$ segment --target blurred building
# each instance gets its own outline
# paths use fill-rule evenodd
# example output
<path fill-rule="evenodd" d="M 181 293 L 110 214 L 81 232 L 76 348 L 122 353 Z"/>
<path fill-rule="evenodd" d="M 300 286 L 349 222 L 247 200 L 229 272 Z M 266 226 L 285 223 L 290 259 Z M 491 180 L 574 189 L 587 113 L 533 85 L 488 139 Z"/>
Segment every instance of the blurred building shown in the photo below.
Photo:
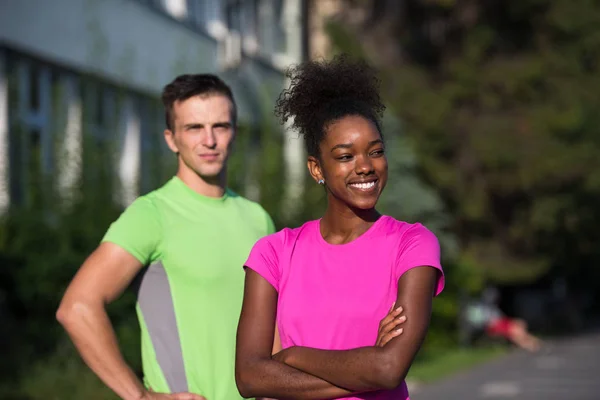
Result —
<path fill-rule="evenodd" d="M 0 2 L 0 210 L 6 210 L 10 204 L 28 202 L 27 187 L 40 176 L 49 177 L 60 193 L 67 193 L 84 179 L 93 179 L 98 169 L 107 171 L 118 180 L 121 201 L 126 205 L 139 194 L 157 187 L 166 175 L 173 173 L 172 160 L 163 142 L 164 116 L 159 98 L 163 86 L 179 74 L 206 72 L 219 74 L 231 85 L 238 103 L 240 124 L 255 135 L 266 115 L 272 115 L 272 107 L 279 93 L 286 83 L 283 71 L 288 65 L 302 61 L 307 56 L 307 0 L 7 0 Z M 302 151 L 299 141 L 283 141 L 286 158 L 293 168 Z M 299 172 L 289 167 L 291 187 Z"/>
<path fill-rule="evenodd" d="M 310 2 L 308 17 L 308 37 L 309 47 L 308 45 L 309 57 L 312 59 L 319 59 L 328 57 L 333 51 L 331 41 L 327 33 L 327 24 L 329 20 L 334 18 L 341 12 L 343 7 L 342 0 L 314 0 Z"/>

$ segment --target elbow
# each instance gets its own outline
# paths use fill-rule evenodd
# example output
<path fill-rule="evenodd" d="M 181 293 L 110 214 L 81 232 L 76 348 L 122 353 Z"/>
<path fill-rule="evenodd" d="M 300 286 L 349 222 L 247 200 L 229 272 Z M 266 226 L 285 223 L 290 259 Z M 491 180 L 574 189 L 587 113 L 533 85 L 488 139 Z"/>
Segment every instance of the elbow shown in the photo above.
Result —
<path fill-rule="evenodd" d="M 385 355 L 378 365 L 376 373 L 377 385 L 380 389 L 391 390 L 395 389 L 403 383 L 408 371 L 408 367 L 398 360 L 397 357 L 391 357 L 391 355 Z"/>
<path fill-rule="evenodd" d="M 257 396 L 253 394 L 252 386 L 248 380 L 243 378 L 236 375 L 236 385 L 239 393 L 241 397 L 246 398 L 248 398 L 257 397 Z"/>
<path fill-rule="evenodd" d="M 63 301 L 60 305 L 56 312 L 56 319 L 64 328 L 68 330 L 72 326 L 82 319 L 84 314 L 87 307 L 83 304 L 76 302 L 77 303 L 65 302 Z"/>
<path fill-rule="evenodd" d="M 69 323 L 69 322 L 73 320 L 73 307 L 71 307 L 63 303 L 62 302 L 56 312 L 56 318 L 59 323 L 64 327 L 66 327 Z"/>
<path fill-rule="evenodd" d="M 254 378 L 253 369 L 251 365 L 241 365 L 237 363 L 235 371 L 235 379 L 237 388 L 240 394 L 243 398 L 247 398 L 260 397 L 257 393 L 257 389 L 254 383 L 252 382 L 256 382 Z"/>

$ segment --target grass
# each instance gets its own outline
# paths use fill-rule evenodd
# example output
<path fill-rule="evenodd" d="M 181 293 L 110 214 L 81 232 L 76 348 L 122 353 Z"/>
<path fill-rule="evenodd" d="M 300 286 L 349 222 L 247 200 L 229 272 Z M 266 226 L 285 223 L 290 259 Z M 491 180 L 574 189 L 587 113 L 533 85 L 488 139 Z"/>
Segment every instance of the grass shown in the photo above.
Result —
<path fill-rule="evenodd" d="M 425 383 L 435 381 L 457 372 L 471 368 L 478 364 L 492 359 L 506 353 L 507 349 L 505 346 L 496 345 L 490 346 L 466 349 L 460 348 L 454 348 L 423 359 L 417 359 L 411 368 L 407 380 Z"/>
<path fill-rule="evenodd" d="M 29 400 L 53 400 L 76 399 L 103 400 L 118 400 L 118 397 L 99 380 L 84 363 L 71 346 L 66 346 L 48 359 L 42 360 L 32 365 L 31 371 L 23 376 L 17 386 L 16 394 L 21 398 Z"/>

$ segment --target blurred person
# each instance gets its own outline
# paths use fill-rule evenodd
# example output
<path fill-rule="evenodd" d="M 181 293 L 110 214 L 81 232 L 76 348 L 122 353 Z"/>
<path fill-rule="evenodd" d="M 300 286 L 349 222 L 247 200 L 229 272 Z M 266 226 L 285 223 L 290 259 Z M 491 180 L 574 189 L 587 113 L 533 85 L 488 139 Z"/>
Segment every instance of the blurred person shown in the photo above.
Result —
<path fill-rule="evenodd" d="M 308 155 L 308 169 L 313 179 L 325 188 L 327 195 L 327 208 L 323 217 L 293 229 L 287 228 L 259 240 L 253 248 L 244 266 L 246 273 L 245 292 L 238 330 L 236 358 L 236 382 L 243 397 L 320 399 L 341 397 L 371 399 L 409 399 L 404 379 L 426 335 L 429 325 L 433 297 L 442 291 L 444 284 L 438 239 L 421 224 L 410 224 L 379 213 L 375 207 L 387 181 L 388 168 L 381 128 L 381 118 L 385 108 L 380 99 L 378 80 L 369 65 L 339 56 L 330 61 L 305 63 L 288 70 L 291 86 L 283 91 L 277 103 L 276 112 L 284 122 L 290 117 L 304 138 Z M 404 320 L 402 334 L 392 337 L 382 344 L 377 334 L 391 303 L 402 306 Z M 271 356 L 275 326 L 279 333 L 283 350 Z"/>
<path fill-rule="evenodd" d="M 499 293 L 497 289 L 493 288 L 488 288 L 483 291 L 481 300 L 473 302 L 467 305 L 466 318 L 471 325 L 482 330 L 490 337 L 501 337 L 508 340 L 519 347 L 531 352 L 535 352 L 539 350 L 542 344 L 541 340 L 530 333 L 525 321 L 511 318 L 505 315 L 498 306 L 499 298 Z"/>
<path fill-rule="evenodd" d="M 218 77 L 206 74 L 181 75 L 165 87 L 162 96 L 166 118 L 165 141 L 178 158 L 178 171 L 165 185 L 133 202 L 110 227 L 98 247 L 83 264 L 68 287 L 57 312 L 57 317 L 70 336 L 84 360 L 103 382 L 125 400 L 155 399 L 240 399 L 234 380 L 235 335 L 242 301 L 244 274 L 240 267 L 257 239 L 275 231 L 272 220 L 261 206 L 242 197 L 227 188 L 227 162 L 236 133 L 236 105 L 230 88 Z M 141 328 L 143 384 L 124 361 L 105 307 L 120 295 L 138 273 L 147 266 L 139 288 L 136 310 Z"/>

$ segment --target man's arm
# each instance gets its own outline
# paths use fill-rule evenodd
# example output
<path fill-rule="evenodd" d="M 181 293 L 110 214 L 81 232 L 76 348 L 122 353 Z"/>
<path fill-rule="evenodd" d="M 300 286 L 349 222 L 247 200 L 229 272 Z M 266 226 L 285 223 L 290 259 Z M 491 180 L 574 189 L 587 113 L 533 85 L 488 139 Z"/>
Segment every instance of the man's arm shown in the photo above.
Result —
<path fill-rule="evenodd" d="M 236 382 L 241 395 L 246 398 L 257 397 L 296 399 L 323 399 L 347 396 L 352 392 L 333 385 L 323 380 L 272 359 L 271 354 L 273 348 L 275 327 L 275 321 L 277 302 L 277 292 L 266 280 L 253 270 L 247 268 L 243 305 L 238 328 L 236 356 Z"/>
<path fill-rule="evenodd" d="M 56 315 L 58 320 L 65 328 L 85 362 L 107 386 L 123 399 L 134 400 L 158 398 L 170 399 L 199 399 L 199 396 L 187 394 L 169 395 L 162 395 L 146 391 L 142 384 L 131 369 L 125 362 L 119 349 L 115 333 L 105 309 L 106 305 L 118 297 L 129 284 L 143 265 L 133 256 L 115 244 L 105 241 L 94 251 L 83 264 L 66 290 Z"/>
<path fill-rule="evenodd" d="M 108 386 L 118 395 L 125 400 L 139 400 L 144 395 L 145 389 L 133 372 L 126 364 L 118 347 L 116 336 L 106 311 L 105 306 L 119 296 L 142 267 L 141 263 L 134 257 L 120 247 L 112 243 L 104 242 L 94 251 L 83 264 L 68 287 L 57 312 L 57 319 L 67 331 L 85 362 L 100 378 Z"/>
<path fill-rule="evenodd" d="M 416 267 L 404 273 L 399 280 L 397 299 L 396 304 L 402 304 L 407 318 L 403 325 L 404 331 L 402 335 L 394 338 L 384 347 L 366 347 L 342 351 L 324 350 L 302 347 L 294 347 L 286 349 L 274 357 L 292 367 L 323 379 L 335 385 L 354 391 L 368 391 L 380 389 L 394 389 L 402 383 L 426 335 L 431 315 L 432 300 L 439 271 L 431 267 Z"/>

